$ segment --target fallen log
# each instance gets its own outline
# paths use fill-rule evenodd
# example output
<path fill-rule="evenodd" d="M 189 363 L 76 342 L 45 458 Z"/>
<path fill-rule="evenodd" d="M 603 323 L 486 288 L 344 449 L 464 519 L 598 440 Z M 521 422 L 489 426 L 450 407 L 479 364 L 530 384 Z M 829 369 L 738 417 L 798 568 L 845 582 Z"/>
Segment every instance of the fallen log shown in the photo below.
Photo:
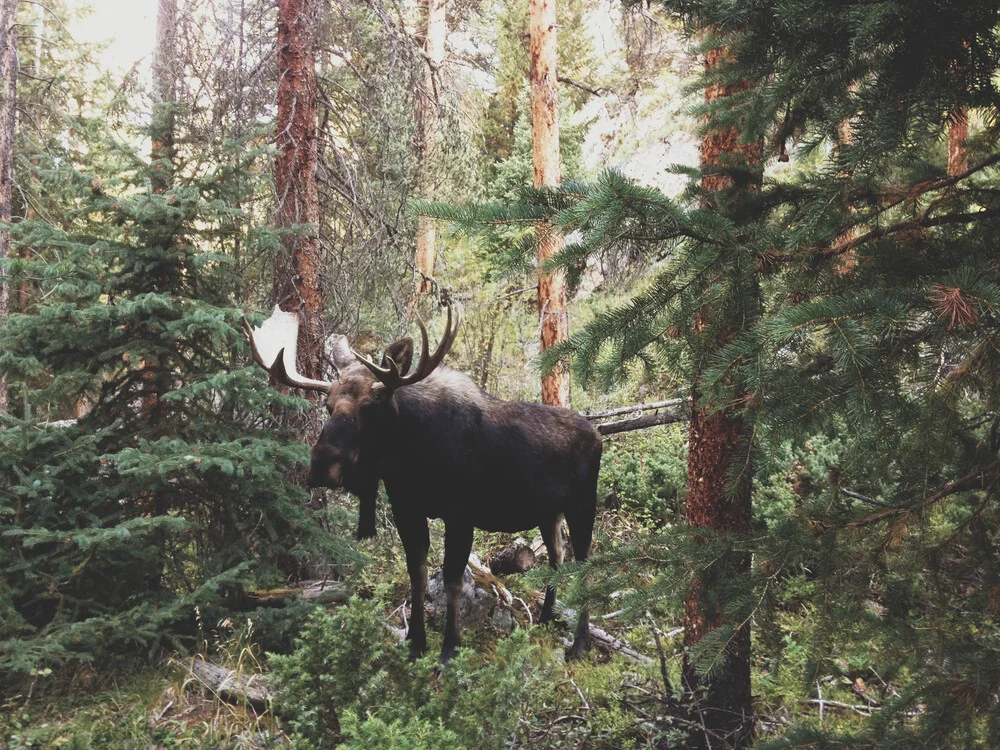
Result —
<path fill-rule="evenodd" d="M 218 697 L 227 702 L 242 705 L 250 705 L 256 710 L 262 711 L 267 710 L 271 695 L 270 691 L 271 687 L 267 677 L 260 674 L 244 675 L 211 663 L 199 656 L 193 659 L 189 668 L 191 675 Z"/>
<path fill-rule="evenodd" d="M 644 429 L 656 426 L 689 421 L 689 410 L 684 410 L 667 410 L 657 413 L 638 416 L 595 425 L 596 429 L 603 435 L 610 435 L 628 431 Z"/>
<path fill-rule="evenodd" d="M 294 587 L 247 591 L 246 596 L 250 602 L 259 606 L 280 606 L 290 599 L 315 600 L 317 604 L 343 604 L 347 602 L 353 591 L 348 584 L 317 579 L 304 581 Z"/>
<path fill-rule="evenodd" d="M 538 560 L 535 552 L 529 544 L 523 539 L 517 539 L 514 543 L 490 555 L 485 562 L 493 573 L 502 575 L 527 572 L 538 565 Z"/>

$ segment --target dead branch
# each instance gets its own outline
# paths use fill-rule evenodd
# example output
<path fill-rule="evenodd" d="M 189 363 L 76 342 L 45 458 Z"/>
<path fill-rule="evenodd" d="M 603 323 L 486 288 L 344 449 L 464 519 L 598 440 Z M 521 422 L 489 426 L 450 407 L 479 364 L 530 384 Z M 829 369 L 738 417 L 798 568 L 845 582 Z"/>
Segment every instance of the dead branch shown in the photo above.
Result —
<path fill-rule="evenodd" d="M 974 489 L 984 489 L 990 483 L 995 482 L 997 478 L 995 473 L 1000 466 L 1000 460 L 997 460 L 960 478 L 946 484 L 933 494 L 925 496 L 921 501 L 910 505 L 895 507 L 840 525 L 815 520 L 814 525 L 821 530 L 826 530 L 838 526 L 842 528 L 857 528 L 867 526 L 881 521 L 895 519 L 918 510 L 925 510 L 951 495 L 964 491 Z"/>
<path fill-rule="evenodd" d="M 994 209 L 982 209 L 971 212 L 956 214 L 947 214 L 939 216 L 929 216 L 929 209 L 921 217 L 877 228 L 826 249 L 821 253 L 825 256 L 830 257 L 844 254 L 848 251 L 875 239 L 880 239 L 888 235 L 915 229 L 942 226 L 959 223 L 966 223 L 988 218 L 1000 216 L 1000 210 Z"/>
<path fill-rule="evenodd" d="M 690 414 L 686 411 L 663 411 L 659 413 L 624 419 L 596 425 L 597 430 L 603 435 L 610 435 L 628 431 L 639 430 L 661 425 L 688 421 Z"/>
<path fill-rule="evenodd" d="M 652 664 L 653 660 L 649 657 L 628 646 L 604 630 L 591 624 L 588 629 L 591 643 L 607 653 L 618 653 L 642 664 Z M 576 610 L 564 606 L 557 601 L 556 606 L 561 616 L 568 621 L 574 620 L 577 615 Z M 564 639 L 564 643 L 568 648 L 573 642 L 569 639 Z"/>
<path fill-rule="evenodd" d="M 600 97 L 605 93 L 609 93 L 609 89 L 602 87 L 595 88 L 582 83 L 570 78 L 563 76 L 558 76 L 558 82 L 565 84 L 583 91 L 592 95 Z"/>
<path fill-rule="evenodd" d="M 891 507 L 889 503 L 869 497 L 853 491 L 841 488 L 841 493 L 846 496 L 873 505 L 881 507 Z"/>
<path fill-rule="evenodd" d="M 689 401 L 689 398 L 675 398 L 652 403 L 624 406 L 593 412 L 581 412 L 581 415 L 591 421 L 624 414 L 630 414 L 675 406 Z"/>

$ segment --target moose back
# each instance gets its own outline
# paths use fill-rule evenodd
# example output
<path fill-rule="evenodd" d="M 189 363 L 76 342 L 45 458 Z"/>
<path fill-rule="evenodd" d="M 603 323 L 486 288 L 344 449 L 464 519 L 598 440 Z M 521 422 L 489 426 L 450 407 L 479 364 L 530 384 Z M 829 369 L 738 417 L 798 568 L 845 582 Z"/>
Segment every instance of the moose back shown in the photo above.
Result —
<path fill-rule="evenodd" d="M 448 609 L 441 658 L 446 663 L 461 643 L 458 623 L 462 576 L 471 551 L 474 529 L 511 532 L 539 527 L 553 568 L 563 561 L 559 523 L 566 518 L 576 560 L 586 560 L 592 540 L 602 442 L 591 423 L 570 410 L 539 404 L 502 401 L 487 394 L 465 375 L 440 364 L 456 338 L 460 316 L 448 305 L 446 333 L 436 350 L 430 354 L 426 329 L 421 321 L 422 352 L 411 371 L 415 343 L 409 338 L 399 339 L 386 350 L 380 367 L 354 352 L 342 335 L 334 338 L 333 360 L 340 377 L 331 383 L 302 377 L 296 371 L 297 316 L 278 310 L 258 329 L 244 323 L 256 361 L 281 383 L 326 393 L 329 416 L 312 451 L 308 483 L 312 487 L 345 488 L 360 499 L 358 538 L 375 535 L 375 505 L 378 482 L 384 483 L 396 526 L 403 543 L 412 590 L 412 615 L 408 638 L 411 658 L 426 651 L 424 600 L 427 580 L 428 518 L 443 518 L 445 529 L 444 579 Z M 585 609 L 580 615 L 570 656 L 579 656 L 588 645 L 589 621 Z M 552 619 L 556 591 L 548 586 L 541 614 L 542 622 Z"/>

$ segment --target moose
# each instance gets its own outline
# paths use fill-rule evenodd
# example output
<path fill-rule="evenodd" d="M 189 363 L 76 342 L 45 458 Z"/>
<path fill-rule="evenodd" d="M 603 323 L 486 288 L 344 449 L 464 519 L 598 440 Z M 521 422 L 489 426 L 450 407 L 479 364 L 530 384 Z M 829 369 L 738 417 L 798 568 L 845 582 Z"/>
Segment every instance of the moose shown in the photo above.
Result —
<path fill-rule="evenodd" d="M 448 607 L 440 663 L 447 664 L 460 645 L 459 608 L 463 574 L 471 552 L 474 528 L 508 533 L 539 527 L 553 569 L 562 562 L 561 519 L 567 520 L 575 560 L 586 560 L 591 545 L 597 500 L 597 482 L 602 449 L 601 437 L 588 420 L 567 409 L 540 404 L 511 402 L 492 397 L 465 375 L 441 364 L 453 345 L 460 325 L 460 310 L 447 303 L 447 328 L 436 350 L 430 354 L 427 330 L 418 318 L 423 350 L 413 370 L 414 341 L 406 336 L 387 347 L 379 366 L 354 351 L 342 334 L 331 337 L 332 359 L 339 377 L 331 382 L 302 377 L 296 368 L 297 315 L 278 309 L 258 329 L 243 321 L 255 360 L 280 384 L 326 393 L 327 419 L 312 451 L 307 486 L 346 489 L 360 500 L 358 539 L 374 537 L 376 492 L 380 479 L 384 484 L 396 527 L 403 544 L 411 586 L 412 616 L 407 638 L 411 660 L 426 652 L 424 610 L 429 542 L 428 518 L 443 518 L 445 529 L 443 577 Z M 589 620 L 586 610 L 581 611 L 569 657 L 578 658 L 588 646 Z M 550 585 L 546 591 L 540 621 L 552 620 L 556 591 Z"/>

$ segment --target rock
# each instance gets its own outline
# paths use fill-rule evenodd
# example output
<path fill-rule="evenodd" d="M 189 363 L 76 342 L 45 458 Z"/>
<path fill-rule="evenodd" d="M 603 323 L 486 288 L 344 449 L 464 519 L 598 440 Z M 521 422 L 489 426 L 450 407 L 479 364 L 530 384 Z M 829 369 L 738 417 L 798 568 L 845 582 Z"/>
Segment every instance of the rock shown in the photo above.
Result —
<path fill-rule="evenodd" d="M 516 612 L 523 609 L 520 604 L 480 561 L 474 552 L 464 571 L 460 610 L 460 624 L 463 629 L 481 629 L 488 627 L 504 634 L 510 634 L 517 625 Z M 426 606 L 428 619 L 434 622 L 443 620 L 447 607 L 442 568 L 437 568 L 428 579 Z"/>

